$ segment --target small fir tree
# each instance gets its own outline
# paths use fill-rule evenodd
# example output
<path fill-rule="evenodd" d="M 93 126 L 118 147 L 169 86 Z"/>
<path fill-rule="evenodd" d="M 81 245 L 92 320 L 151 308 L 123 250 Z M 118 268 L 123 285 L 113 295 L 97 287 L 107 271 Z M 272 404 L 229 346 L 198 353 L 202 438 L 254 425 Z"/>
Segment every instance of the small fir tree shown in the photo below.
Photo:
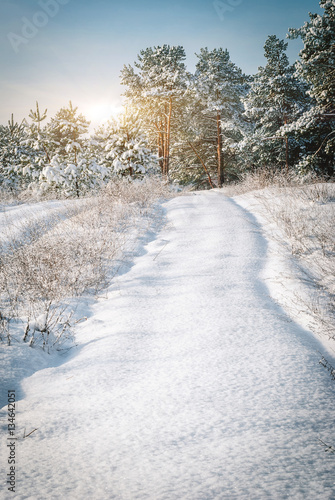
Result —
<path fill-rule="evenodd" d="M 155 171 L 157 167 L 157 155 L 153 154 L 148 146 L 148 140 L 141 128 L 141 121 L 137 113 L 126 113 L 122 115 L 118 121 L 110 124 L 109 135 L 105 147 L 105 156 L 107 161 L 111 162 L 115 174 L 123 176 L 137 177 L 141 177 L 150 170 Z"/>

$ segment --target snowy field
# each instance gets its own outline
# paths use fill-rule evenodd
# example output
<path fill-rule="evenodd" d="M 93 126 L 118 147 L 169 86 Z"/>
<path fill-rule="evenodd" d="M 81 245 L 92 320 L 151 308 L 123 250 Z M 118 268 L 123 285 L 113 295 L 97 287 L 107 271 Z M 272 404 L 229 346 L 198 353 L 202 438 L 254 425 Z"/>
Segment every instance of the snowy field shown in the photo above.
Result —
<path fill-rule="evenodd" d="M 36 203 L 17 204 L 10 205 L 0 204 L 0 226 L 1 242 L 3 245 L 5 240 L 16 236 L 22 239 L 22 228 L 25 227 L 31 229 L 36 226 L 40 228 L 44 226 L 49 229 L 53 225 L 66 218 L 70 215 L 69 210 L 73 202 L 62 200 L 60 201 L 47 201 Z"/>
<path fill-rule="evenodd" d="M 323 354 L 335 366 L 335 359 L 327 348 L 302 325 L 297 323 L 270 295 L 269 273 L 276 270 L 269 244 L 257 220 L 233 200 L 214 190 L 175 198 L 165 203 L 166 223 L 156 234 L 149 234 L 143 247 L 139 248 L 132 267 L 113 281 L 103 298 L 94 303 L 82 302 L 82 312 L 89 318 L 75 327 L 77 346 L 64 355 L 48 355 L 26 346 L 0 347 L 2 359 L 1 377 L 18 396 L 16 419 L 16 494 L 7 490 L 8 456 L 7 405 L 1 409 L 1 498 L 35 499 L 154 500 L 260 500 L 264 499 L 331 500 L 335 498 L 335 456 L 326 452 L 319 440 L 334 446 L 335 384 L 328 372 L 319 362 Z"/>

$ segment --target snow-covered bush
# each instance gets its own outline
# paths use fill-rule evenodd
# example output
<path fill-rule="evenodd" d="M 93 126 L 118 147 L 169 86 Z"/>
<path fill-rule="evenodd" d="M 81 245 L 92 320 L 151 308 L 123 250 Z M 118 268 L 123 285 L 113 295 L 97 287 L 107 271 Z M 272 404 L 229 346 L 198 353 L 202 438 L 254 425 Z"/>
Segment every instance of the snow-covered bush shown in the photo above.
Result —
<path fill-rule="evenodd" d="M 26 135 L 24 124 L 19 124 L 15 122 L 12 114 L 7 126 L 0 126 L 0 182 L 2 189 L 14 191 L 27 187 L 27 179 L 23 170 L 24 166 L 24 160 L 29 158 L 29 151 L 25 143 Z"/>
<path fill-rule="evenodd" d="M 94 158 L 89 159 L 77 152 L 76 161 L 75 163 L 64 161 L 57 155 L 53 157 L 51 163 L 44 167 L 39 177 L 39 185 L 42 191 L 46 191 L 50 189 L 61 191 L 64 194 L 70 196 L 74 194 L 78 197 L 96 188 L 100 188 L 104 184 L 107 179 L 109 174 L 106 168 L 98 163 Z"/>
<path fill-rule="evenodd" d="M 125 252 L 130 253 L 139 233 L 146 230 L 153 222 L 153 204 L 160 198 L 171 196 L 171 192 L 167 184 L 162 182 L 157 177 L 147 178 L 130 183 L 127 179 L 115 179 L 100 190 L 98 195 L 78 200 L 67 200 L 51 218 L 45 210 L 45 216 L 37 219 L 33 213 L 23 205 L 18 218 L 14 220 L 8 219 L 8 231 L 0 236 L 0 339 L 9 343 L 14 339 L 18 341 L 22 339 L 34 346 L 39 346 L 47 350 L 54 345 L 59 347 L 70 335 L 72 323 L 78 319 L 73 311 L 77 298 L 86 293 L 92 295 L 104 288 L 117 272 L 124 259 Z M 6 218 L 4 212 L 1 217 Z"/>
<path fill-rule="evenodd" d="M 126 113 L 119 118 L 118 122 L 110 123 L 108 138 L 105 145 L 105 154 L 106 160 L 111 162 L 114 171 L 117 175 L 133 177 L 141 177 L 148 172 L 155 172 L 158 167 L 158 161 L 157 156 L 152 153 L 149 147 L 148 140 L 141 127 L 142 124 L 137 113 L 126 114 Z"/>

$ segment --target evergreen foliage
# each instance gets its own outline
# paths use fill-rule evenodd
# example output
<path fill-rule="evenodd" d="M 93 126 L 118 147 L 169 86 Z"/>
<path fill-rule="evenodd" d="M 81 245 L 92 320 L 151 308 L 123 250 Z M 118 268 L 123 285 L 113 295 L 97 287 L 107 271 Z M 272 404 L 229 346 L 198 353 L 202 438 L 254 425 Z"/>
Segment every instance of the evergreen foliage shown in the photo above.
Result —
<path fill-rule="evenodd" d="M 89 123 L 83 115 L 77 113 L 78 108 L 73 106 L 70 100 L 68 108 L 64 107 L 52 118 L 47 130 L 49 136 L 52 154 L 49 164 L 43 168 L 39 179 L 42 189 L 60 189 L 69 195 L 74 195 L 78 197 L 82 194 L 102 184 L 108 175 L 106 170 L 103 166 L 99 164 L 92 148 L 91 140 L 87 137 L 88 131 Z"/>
<path fill-rule="evenodd" d="M 323 15 L 309 13 L 310 19 L 300 29 L 289 29 L 289 38 L 301 38 L 305 46 L 300 53 L 300 58 L 296 64 L 297 75 L 309 84 L 309 94 L 313 100 L 313 106 L 290 128 L 305 145 L 305 151 L 302 159 L 299 164 L 300 169 L 304 171 L 312 169 L 322 174 L 330 176 L 334 175 L 335 153 L 335 31 L 335 5 L 333 0 L 321 0 L 320 5 L 324 10 Z"/>
<path fill-rule="evenodd" d="M 105 145 L 105 153 L 106 160 L 111 162 L 113 170 L 116 174 L 123 176 L 137 177 L 141 177 L 150 170 L 154 171 L 157 164 L 157 156 L 150 151 L 147 138 L 141 129 L 141 121 L 137 113 L 127 114 L 125 112 L 115 124 L 110 126 L 110 132 Z"/>
<path fill-rule="evenodd" d="M 118 121 L 113 119 L 90 134 L 89 122 L 71 102 L 47 122 L 47 110 L 41 112 L 38 103 L 21 124 L 15 123 L 13 115 L 6 126 L 0 126 L 0 182 L 2 188 L 16 190 L 35 188 L 43 192 L 51 190 L 70 196 L 79 196 L 99 187 L 114 176 L 126 176 L 131 179 L 159 170 L 163 176 L 182 184 L 191 184 L 198 188 L 221 187 L 223 183 L 240 176 L 245 170 L 266 167 L 273 170 L 284 169 L 305 173 L 311 171 L 330 176 L 334 174 L 335 152 L 335 7 L 334 0 L 321 0 L 320 5 L 324 10 L 323 15 L 309 14 L 309 20 L 300 29 L 290 29 L 288 38 L 301 38 L 304 46 L 295 65 L 290 65 L 286 53 L 287 43 L 273 35 L 268 37 L 264 46 L 266 64 L 252 77 L 246 76 L 231 60 L 227 48 L 200 49 L 194 75 L 186 72 L 184 47 L 165 45 L 141 50 L 134 65 L 123 66 L 121 81 L 125 88 L 126 105 L 124 113 Z"/>
<path fill-rule="evenodd" d="M 220 188 L 225 180 L 225 171 L 229 167 L 233 157 L 232 145 L 242 140 L 245 126 L 243 119 L 243 113 L 244 109 L 242 99 L 248 90 L 247 77 L 242 72 L 230 59 L 229 52 L 221 48 L 210 51 L 206 48 L 200 51 L 194 77 L 194 84 L 196 93 L 204 107 L 201 113 L 207 118 L 209 130 L 213 129 L 213 123 L 216 130 L 211 132 L 210 137 L 215 136 L 215 141 L 211 144 L 216 148 L 217 166 L 217 183 Z"/>
<path fill-rule="evenodd" d="M 285 133 L 284 126 L 297 120 L 309 106 L 309 100 L 306 94 L 307 86 L 294 76 L 294 67 L 290 65 L 286 54 L 287 44 L 274 35 L 270 35 L 266 41 L 264 47 L 267 63 L 264 67 L 260 67 L 252 82 L 250 91 L 245 99 L 246 115 L 253 125 L 253 132 L 247 136 L 241 146 L 242 151 L 251 166 L 264 166 L 276 168 L 288 168 L 293 166 L 299 157 L 299 143 L 294 139 L 293 134 Z"/>
<path fill-rule="evenodd" d="M 121 84 L 128 86 L 124 94 L 130 106 L 138 112 L 145 125 L 145 130 L 151 140 L 151 145 L 157 148 L 162 175 L 169 175 L 170 159 L 171 136 L 174 132 L 174 124 L 176 116 L 182 106 L 188 86 L 189 77 L 184 63 L 185 57 L 185 52 L 182 46 L 174 46 L 164 45 L 142 50 L 138 56 L 138 61 L 134 63 L 135 68 L 129 65 L 124 67 L 121 73 Z"/>
<path fill-rule="evenodd" d="M 1 126 L 0 131 L 0 176 L 1 186 L 6 189 L 17 190 L 28 185 L 23 170 L 24 163 L 29 157 L 29 152 L 25 144 L 26 135 L 25 134 L 25 128 L 23 123 L 19 124 L 15 122 L 12 114 L 7 126 Z"/>

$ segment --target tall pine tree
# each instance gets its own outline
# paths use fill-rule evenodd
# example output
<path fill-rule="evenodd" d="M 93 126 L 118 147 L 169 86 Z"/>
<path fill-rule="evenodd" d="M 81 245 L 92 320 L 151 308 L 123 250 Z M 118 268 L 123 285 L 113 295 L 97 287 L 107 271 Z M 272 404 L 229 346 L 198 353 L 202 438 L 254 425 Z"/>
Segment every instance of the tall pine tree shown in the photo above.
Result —
<path fill-rule="evenodd" d="M 164 45 L 142 50 L 138 56 L 138 61 L 134 63 L 135 68 L 129 65 L 124 67 L 121 73 L 121 83 L 127 86 L 125 93 L 130 109 L 132 107 L 140 113 L 147 134 L 157 149 L 162 175 L 169 175 L 171 139 L 174 129 L 174 120 L 186 92 L 188 78 L 184 62 L 185 58 L 185 52 L 182 46 L 174 46 Z"/>
<path fill-rule="evenodd" d="M 211 140 L 207 140 L 208 148 L 214 134 L 214 146 L 216 150 L 217 166 L 217 183 L 220 188 L 225 180 L 224 173 L 231 157 L 231 144 L 237 142 L 243 138 L 243 119 L 242 115 L 244 110 L 242 100 L 248 89 L 247 78 L 237 66 L 230 60 L 230 56 L 228 51 L 221 48 L 210 51 L 206 48 L 201 50 L 198 56 L 194 81 L 196 92 L 204 108 L 202 112 L 204 116 L 208 118 L 208 129 L 210 132 Z"/>
<path fill-rule="evenodd" d="M 245 100 L 246 114 L 254 125 L 253 133 L 244 141 L 243 155 L 249 160 L 249 164 L 253 165 L 288 169 L 298 160 L 300 144 L 287 131 L 285 126 L 295 121 L 309 107 L 309 101 L 306 94 L 307 86 L 294 75 L 294 66 L 290 66 L 286 52 L 288 44 L 274 35 L 270 35 L 266 41 L 264 47 L 267 63 L 264 67 L 260 67 L 252 82 L 250 91 Z"/>
<path fill-rule="evenodd" d="M 320 173 L 330 176 L 334 175 L 335 155 L 335 5 L 334 0 L 321 0 L 320 5 L 324 10 L 323 15 L 309 13 L 310 19 L 300 29 L 289 29 L 289 38 L 302 38 L 304 46 L 300 53 L 300 58 L 297 64 L 297 74 L 310 85 L 309 93 L 313 101 L 313 106 L 298 120 L 292 125 L 291 129 L 305 144 L 305 152 L 304 157 L 300 163 L 300 167 L 305 170 L 313 169 Z"/>

